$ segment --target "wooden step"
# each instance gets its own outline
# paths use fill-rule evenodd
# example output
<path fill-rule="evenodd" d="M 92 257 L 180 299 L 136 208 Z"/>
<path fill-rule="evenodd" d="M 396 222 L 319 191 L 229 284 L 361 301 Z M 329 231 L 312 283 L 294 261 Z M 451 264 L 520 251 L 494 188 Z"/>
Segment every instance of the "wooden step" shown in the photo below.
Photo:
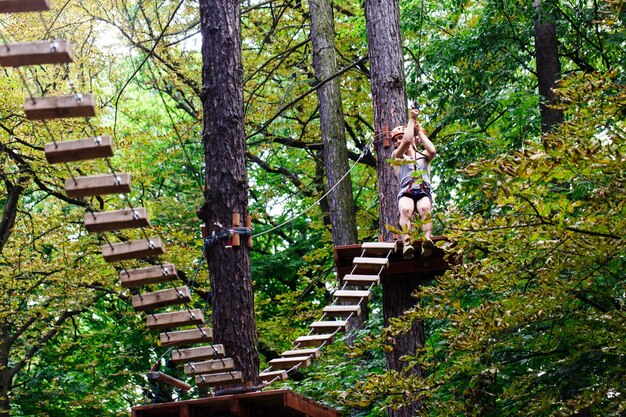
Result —
<path fill-rule="evenodd" d="M 231 385 L 243 382 L 243 376 L 241 371 L 232 371 L 230 372 L 224 373 L 200 375 L 196 375 L 195 379 L 196 385 L 201 386 L 212 386 L 227 385 Z"/>
<path fill-rule="evenodd" d="M 318 359 L 321 355 L 321 352 L 319 348 L 312 348 L 308 349 L 297 349 L 284 351 L 281 355 L 282 357 L 303 356 L 310 356 L 314 359 Z"/>
<path fill-rule="evenodd" d="M 350 315 L 355 316 L 360 316 L 361 312 L 361 308 L 359 304 L 352 305 L 336 305 L 328 306 L 324 307 L 323 312 L 325 314 L 329 317 L 337 317 L 346 318 L 350 316 Z"/>
<path fill-rule="evenodd" d="M 148 328 L 157 330 L 195 325 L 200 325 L 204 323 L 204 315 L 201 309 L 193 309 L 190 311 L 185 310 L 183 311 L 153 314 L 147 315 L 147 326 Z M 167 333 L 170 335 L 173 333 Z"/>
<path fill-rule="evenodd" d="M 135 259 L 161 255 L 165 252 L 161 239 L 158 237 L 152 237 L 149 239 L 144 239 L 107 245 L 102 245 L 102 257 L 108 262 L 112 262 L 131 259 Z"/>
<path fill-rule="evenodd" d="M 188 391 L 191 387 L 190 385 L 184 382 L 165 374 L 161 372 L 148 372 L 148 380 L 157 380 L 161 382 L 180 389 L 184 391 Z"/>
<path fill-rule="evenodd" d="M 100 195 L 130 193 L 130 174 L 125 173 L 116 174 L 89 176 L 69 178 L 65 182 L 65 190 L 68 197 L 76 198 Z"/>
<path fill-rule="evenodd" d="M 50 4 L 49 0 L 0 0 L 0 13 L 12 13 L 27 12 L 46 11 L 50 9 Z"/>
<path fill-rule="evenodd" d="M 343 277 L 343 281 L 348 285 L 357 286 L 365 286 L 378 285 L 380 282 L 380 275 L 366 275 L 352 274 L 348 274 Z"/>
<path fill-rule="evenodd" d="M 269 361 L 269 365 L 276 369 L 290 369 L 294 367 L 308 367 L 311 363 L 311 355 L 307 356 L 295 356 L 284 358 L 280 358 L 274 359 Z"/>
<path fill-rule="evenodd" d="M 367 269 L 379 269 L 382 267 L 388 267 L 389 262 L 387 258 L 365 257 L 355 257 L 352 263 L 360 268 Z"/>
<path fill-rule="evenodd" d="M 132 296 L 132 302 L 133 308 L 138 311 L 150 311 L 162 307 L 173 305 L 178 305 L 191 302 L 191 294 L 187 286 L 173 288 Z"/>
<path fill-rule="evenodd" d="M 234 370 L 235 366 L 232 358 L 224 358 L 222 359 L 217 359 L 206 361 L 187 364 L 184 365 L 184 373 L 187 375 L 193 375 L 204 374 L 219 373 Z"/>
<path fill-rule="evenodd" d="M 361 246 L 367 253 L 374 254 L 386 254 L 390 251 L 395 252 L 397 249 L 397 242 L 364 242 Z"/>
<path fill-rule="evenodd" d="M 84 217 L 84 222 L 86 230 L 91 233 L 111 231 L 133 228 L 149 227 L 150 224 L 146 208 L 141 208 L 128 209 L 105 212 L 86 213 Z"/>
<path fill-rule="evenodd" d="M 45 157 L 49 163 L 60 163 L 71 162 L 111 157 L 115 154 L 111 136 L 99 136 L 91 138 L 69 141 L 44 144 Z"/>
<path fill-rule="evenodd" d="M 318 335 L 313 335 L 301 336 L 296 339 L 295 342 L 297 344 L 304 347 L 315 346 L 320 346 L 325 343 L 327 344 L 331 343 L 334 337 L 334 334 L 322 334 Z"/>
<path fill-rule="evenodd" d="M 333 332 L 340 331 L 345 332 L 347 329 L 348 321 L 317 321 L 310 324 L 312 325 L 309 326 L 313 332 L 318 333 Z"/>
<path fill-rule="evenodd" d="M 288 379 L 288 373 L 284 370 L 278 370 L 274 371 L 270 371 L 262 372 L 259 374 L 259 378 L 260 382 L 268 383 L 277 380 L 284 380 Z"/>
<path fill-rule="evenodd" d="M 205 346 L 184 349 L 174 349 L 170 360 L 173 362 L 183 362 L 198 361 L 222 357 L 225 355 L 224 346 L 220 344 L 215 345 Z"/>
<path fill-rule="evenodd" d="M 203 327 L 201 328 L 161 333 L 159 338 L 161 346 L 188 346 L 200 343 L 210 343 L 213 339 L 212 329 L 208 327 Z M 192 310 L 194 312 L 201 310 Z M 203 320 L 203 314 L 202 316 L 202 322 Z"/>
<path fill-rule="evenodd" d="M 333 293 L 333 295 L 336 299 L 342 302 L 346 302 L 357 303 L 362 299 L 369 300 L 371 297 L 371 292 L 367 290 L 338 290 Z"/>
<path fill-rule="evenodd" d="M 170 263 L 166 263 L 161 266 L 161 265 L 128 270 L 122 270 L 119 275 L 122 288 L 133 288 L 158 283 L 172 281 L 177 278 L 177 272 L 175 266 Z"/>
<path fill-rule="evenodd" d="M 33 65 L 54 64 L 71 63 L 74 59 L 74 54 L 70 43 L 64 40 L 54 40 L 52 41 L 41 41 L 11 44 L 5 45 L 0 45 L 0 66 L 9 67 L 17 67 Z"/>
<path fill-rule="evenodd" d="M 76 94 L 64 96 L 29 98 L 25 100 L 24 107 L 27 119 L 32 120 L 42 120 L 59 118 L 92 117 L 96 114 L 95 100 L 93 95 L 89 94 Z"/>

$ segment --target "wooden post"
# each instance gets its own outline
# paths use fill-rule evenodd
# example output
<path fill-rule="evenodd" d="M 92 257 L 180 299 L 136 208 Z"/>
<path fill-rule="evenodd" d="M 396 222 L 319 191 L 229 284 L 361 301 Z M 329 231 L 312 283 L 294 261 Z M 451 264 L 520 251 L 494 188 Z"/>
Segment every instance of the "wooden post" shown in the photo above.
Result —
<path fill-rule="evenodd" d="M 378 150 L 379 132 L 378 130 L 374 130 L 374 152 L 377 152 Z"/>
<path fill-rule="evenodd" d="M 247 238 L 246 241 L 246 245 L 248 248 L 252 248 L 252 234 L 250 233 Z M 252 225 L 251 215 L 247 215 L 245 225 L 246 223 L 246 227 L 251 229 Z"/>
<path fill-rule="evenodd" d="M 241 225 L 241 215 L 238 213 L 233 213 L 232 216 L 232 226 L 235 227 L 240 227 Z M 235 233 L 232 238 L 232 243 L 230 244 L 234 247 L 239 247 L 241 244 L 240 235 L 237 233 Z"/>
<path fill-rule="evenodd" d="M 388 148 L 390 145 L 389 134 L 390 136 L 389 130 L 387 125 L 384 125 L 383 128 L 383 147 Z"/>

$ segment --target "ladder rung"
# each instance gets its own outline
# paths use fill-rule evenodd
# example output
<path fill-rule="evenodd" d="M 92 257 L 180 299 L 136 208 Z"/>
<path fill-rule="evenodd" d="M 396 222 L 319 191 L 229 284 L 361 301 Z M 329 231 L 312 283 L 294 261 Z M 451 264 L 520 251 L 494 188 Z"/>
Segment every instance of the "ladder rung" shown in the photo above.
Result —
<path fill-rule="evenodd" d="M 319 333 L 323 333 L 329 331 L 340 331 L 345 332 L 347 329 L 348 321 L 318 321 L 311 323 L 310 327 L 314 332 Z"/>
<path fill-rule="evenodd" d="M 90 176 L 70 178 L 65 181 L 65 190 L 68 197 L 76 198 L 110 194 L 121 194 L 130 192 L 130 174 L 126 173 Z"/>
<path fill-rule="evenodd" d="M 196 385 L 201 386 L 230 385 L 243 382 L 243 375 L 241 371 L 231 371 L 231 372 L 215 374 L 200 375 L 196 375 L 195 379 Z"/>
<path fill-rule="evenodd" d="M 0 0 L 0 13 L 12 13 L 27 12 L 46 11 L 50 9 L 50 4 L 49 0 Z"/>
<path fill-rule="evenodd" d="M 132 304 L 134 309 L 140 311 L 154 310 L 154 309 L 166 306 L 184 304 L 191 301 L 190 291 L 187 286 L 183 286 L 139 295 L 132 296 Z"/>
<path fill-rule="evenodd" d="M 269 361 L 269 365 L 276 369 L 289 369 L 295 367 L 295 366 L 300 367 L 308 367 L 311 363 L 311 355 L 307 356 L 296 356 L 284 358 L 280 358 L 274 359 Z"/>
<path fill-rule="evenodd" d="M 176 349 L 172 350 L 172 355 L 170 360 L 173 362 L 187 362 L 197 360 L 205 360 L 223 357 L 225 353 L 223 345 L 220 344 L 216 345 L 204 346 L 185 349 Z"/>
<path fill-rule="evenodd" d="M 131 259 L 144 258 L 150 256 L 157 256 L 165 253 L 165 251 L 161 239 L 158 237 L 150 237 L 152 238 L 113 244 L 102 245 L 102 257 L 108 262 L 112 262 Z"/>
<path fill-rule="evenodd" d="M 334 297 L 341 301 L 357 301 L 357 302 L 361 299 L 369 300 L 371 296 L 371 292 L 367 290 L 338 290 L 333 293 Z"/>
<path fill-rule="evenodd" d="M 110 157 L 115 154 L 111 136 L 101 136 L 79 140 L 51 143 L 45 143 L 44 150 L 47 161 L 52 164 L 57 163 L 71 162 Z"/>
<path fill-rule="evenodd" d="M 54 40 L 50 41 L 41 41 L 11 44 L 0 46 L 0 66 L 9 67 L 17 67 L 33 65 L 54 64 L 70 63 L 73 62 L 74 56 L 70 43 L 64 40 Z"/>
<path fill-rule="evenodd" d="M 198 309 L 193 309 L 189 311 L 183 311 L 153 314 L 147 315 L 147 327 L 151 329 L 163 329 L 172 328 L 195 325 L 200 325 L 204 323 L 204 316 L 202 310 Z"/>
<path fill-rule="evenodd" d="M 167 263 L 162 266 L 154 266 L 137 269 L 126 270 L 122 270 L 119 275 L 122 288 L 131 288 L 174 280 L 177 276 L 177 272 L 175 267 L 172 263 Z"/>
<path fill-rule="evenodd" d="M 327 316 L 332 317 L 348 317 L 352 314 L 354 316 L 360 316 L 361 312 L 361 308 L 359 304 L 352 305 L 338 305 L 328 306 L 324 307 L 323 311 Z"/>
<path fill-rule="evenodd" d="M 378 268 L 382 266 L 387 267 L 389 262 L 387 258 L 365 257 L 355 257 L 352 263 L 361 268 Z"/>
<path fill-rule="evenodd" d="M 303 356 L 311 356 L 314 358 L 312 359 L 317 359 L 321 356 L 321 352 L 319 348 L 311 348 L 309 349 L 297 349 L 284 351 L 281 355 L 282 357 Z"/>
<path fill-rule="evenodd" d="M 210 343 L 213 339 L 212 329 L 208 327 L 204 327 L 200 329 L 198 328 L 195 329 L 161 333 L 159 338 L 161 346 L 187 346 L 199 343 Z M 202 316 L 202 321 L 196 324 L 201 324 L 203 321 L 203 314 Z M 195 312 L 201 310 L 191 310 Z"/>
<path fill-rule="evenodd" d="M 222 359 L 215 359 L 201 362 L 197 362 L 189 364 L 184 364 L 184 374 L 189 375 L 205 374 L 218 373 L 234 370 L 235 366 L 232 358 L 224 358 Z"/>
<path fill-rule="evenodd" d="M 395 252 L 397 249 L 397 242 L 366 242 L 361 245 L 362 250 L 363 248 L 368 253 L 373 253 L 382 254 L 387 253 L 390 251 Z"/>
<path fill-rule="evenodd" d="M 334 337 L 334 334 L 324 334 L 320 335 L 316 335 L 300 336 L 294 341 L 304 347 L 315 346 L 320 346 L 325 343 L 331 343 Z"/>
<path fill-rule="evenodd" d="M 94 96 L 90 94 L 78 94 L 74 95 L 51 97 L 26 98 L 24 108 L 28 120 L 40 120 L 60 118 L 85 117 L 90 117 L 95 116 L 96 112 Z"/>
<path fill-rule="evenodd" d="M 132 228 L 150 227 L 150 224 L 146 208 L 141 208 L 128 209 L 105 212 L 86 213 L 84 217 L 84 222 L 86 230 L 92 233 L 99 232 L 113 231 Z"/>
<path fill-rule="evenodd" d="M 343 276 L 343 280 L 347 285 L 360 286 L 378 285 L 380 282 L 380 277 L 377 275 L 367 275 L 351 274 Z"/>
<path fill-rule="evenodd" d="M 148 372 L 148 379 L 152 380 L 156 380 L 183 390 L 184 391 L 188 391 L 191 387 L 190 385 L 184 382 L 163 373 L 159 372 Z"/>
<path fill-rule="evenodd" d="M 284 370 L 278 370 L 274 371 L 269 371 L 260 373 L 259 376 L 260 381 L 263 382 L 267 383 L 276 380 L 284 380 L 288 379 L 288 373 Z"/>

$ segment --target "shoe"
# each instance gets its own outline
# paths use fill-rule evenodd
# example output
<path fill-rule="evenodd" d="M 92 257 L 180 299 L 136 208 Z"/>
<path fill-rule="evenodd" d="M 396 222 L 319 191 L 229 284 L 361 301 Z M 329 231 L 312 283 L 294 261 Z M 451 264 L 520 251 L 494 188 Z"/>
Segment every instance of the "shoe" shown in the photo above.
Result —
<path fill-rule="evenodd" d="M 411 259 L 415 256 L 414 255 L 415 250 L 413 246 L 409 244 L 405 244 L 407 245 L 404 245 L 403 252 L 404 259 Z"/>
<path fill-rule="evenodd" d="M 424 257 L 430 257 L 432 254 L 434 247 L 435 247 L 434 243 L 431 239 L 427 238 L 422 242 L 421 251 L 421 256 Z"/>

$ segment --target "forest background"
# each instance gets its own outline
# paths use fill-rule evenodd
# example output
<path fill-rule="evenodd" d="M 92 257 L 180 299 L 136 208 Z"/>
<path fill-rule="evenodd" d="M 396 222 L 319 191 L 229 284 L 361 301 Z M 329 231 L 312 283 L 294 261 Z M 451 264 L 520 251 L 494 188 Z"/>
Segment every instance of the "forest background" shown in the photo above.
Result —
<path fill-rule="evenodd" d="M 622 415 L 626 406 L 624 362 L 625 119 L 626 115 L 624 1 L 502 1 L 400 1 L 408 99 L 421 109 L 421 121 L 439 151 L 433 167 L 436 193 L 434 226 L 454 243 L 450 255 L 462 255 L 463 262 L 421 289 L 413 310 L 383 331 L 379 308 L 374 308 L 353 349 L 336 342 L 318 363 L 297 375 L 288 387 L 352 415 L 377 415 L 411 398 L 424 400 L 429 415 Z M 202 243 L 196 210 L 203 204 L 203 162 L 198 9 L 195 2 L 82 1 L 55 2 L 50 13 L 1 18 L 0 31 L 4 43 L 55 38 L 72 40 L 78 61 L 70 66 L 0 71 L 0 139 L 3 216 L 0 225 L 0 395 L 11 416 L 127 415 L 130 407 L 145 401 L 145 373 L 162 352 L 140 316 L 129 305 L 130 293 L 119 288 L 117 271 L 100 258 L 101 237 L 87 234 L 81 225 L 87 203 L 99 211 L 125 207 L 119 198 L 82 201 L 67 198 L 62 188 L 68 170 L 45 163 L 43 143 L 107 134 L 114 136 L 117 153 L 110 163 L 133 175 L 132 205 L 148 207 L 156 234 L 166 237 L 169 260 L 176 264 L 183 280 L 192 278 L 202 256 Z M 310 17 L 306 1 L 242 1 L 244 99 L 250 208 L 256 233 L 267 230 L 314 205 L 305 215 L 276 230 L 255 238 L 251 262 L 260 350 L 264 362 L 286 349 L 328 301 L 335 281 L 327 201 L 314 204 L 325 192 L 320 126 L 309 35 Z M 379 232 L 367 42 L 362 2 L 337 0 L 333 4 L 336 43 L 350 165 L 365 153 L 351 172 L 359 241 L 375 240 Z M 554 24 L 561 73 L 554 105 L 563 112 L 562 122 L 542 133 L 535 41 L 536 21 Z M 26 121 L 21 107 L 27 94 L 67 94 L 77 91 L 97 94 L 101 114 L 90 121 L 53 121 L 46 126 Z M 426 322 L 426 345 L 406 360 L 423 367 L 423 379 L 385 372 L 384 350 L 414 319 Z M 102 162 L 86 162 L 74 174 L 109 170 Z M 206 294 L 209 280 L 202 268 L 196 278 L 197 294 Z"/>

